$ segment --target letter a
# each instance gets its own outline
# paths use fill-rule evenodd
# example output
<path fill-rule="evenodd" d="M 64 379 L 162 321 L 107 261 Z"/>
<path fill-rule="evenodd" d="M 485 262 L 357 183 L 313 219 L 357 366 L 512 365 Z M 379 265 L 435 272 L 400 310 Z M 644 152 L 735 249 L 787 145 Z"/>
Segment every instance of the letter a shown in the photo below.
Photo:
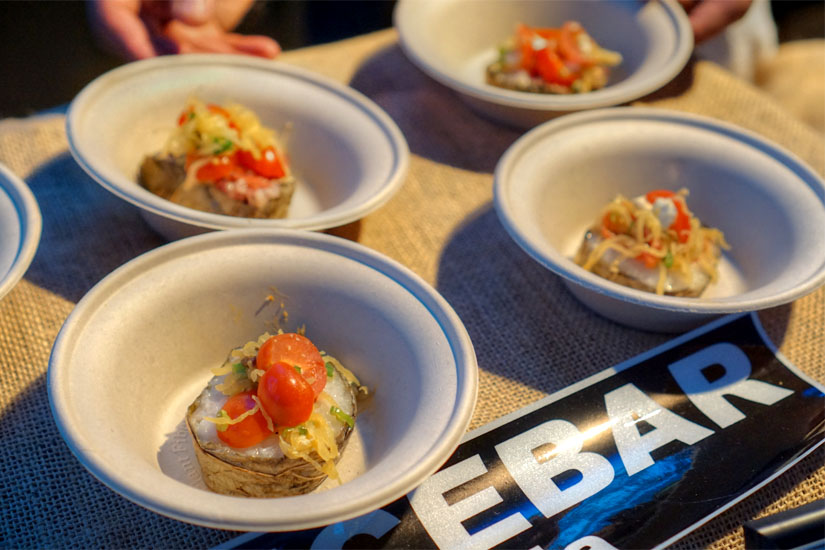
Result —
<path fill-rule="evenodd" d="M 639 472 L 655 463 L 649 453 L 673 441 L 678 440 L 691 445 L 715 432 L 687 420 L 663 407 L 632 384 L 628 384 L 606 394 L 605 401 L 607 412 L 613 424 L 613 435 L 618 450 L 629 476 Z M 643 435 L 640 434 L 636 425 L 640 419 L 657 428 Z"/>

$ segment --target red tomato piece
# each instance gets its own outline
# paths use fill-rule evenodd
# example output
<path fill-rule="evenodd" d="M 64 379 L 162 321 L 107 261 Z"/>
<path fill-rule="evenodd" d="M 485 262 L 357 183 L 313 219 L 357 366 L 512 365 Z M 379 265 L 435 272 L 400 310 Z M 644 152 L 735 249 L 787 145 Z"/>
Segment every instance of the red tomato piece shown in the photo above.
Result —
<path fill-rule="evenodd" d="M 559 53 L 564 59 L 581 67 L 592 65 L 592 62 L 583 55 L 578 45 L 577 37 L 582 31 L 580 26 L 571 22 L 567 22 L 562 26 L 558 39 Z"/>
<path fill-rule="evenodd" d="M 224 431 L 217 430 L 217 435 L 226 444 L 234 448 L 244 448 L 257 444 L 273 433 L 268 429 L 266 420 L 262 413 L 259 411 L 236 424 L 229 425 Z M 222 408 L 228 414 L 230 418 L 234 419 L 256 406 L 252 392 L 241 392 L 229 398 Z"/>
<path fill-rule="evenodd" d="M 292 366 L 300 367 L 300 373 L 312 388 L 315 398 L 323 391 L 326 383 L 326 370 L 325 363 L 319 351 L 309 339 L 296 333 L 283 333 L 271 337 L 260 347 L 256 360 L 257 368 L 265 371 L 278 362 L 284 362 Z"/>
<path fill-rule="evenodd" d="M 237 131 L 240 137 L 240 129 L 232 119 L 230 114 L 227 110 L 222 107 L 218 105 L 212 104 L 208 104 L 207 109 L 214 114 L 218 114 L 224 117 L 228 122 L 228 126 L 233 129 Z"/>
<path fill-rule="evenodd" d="M 219 114 L 229 120 L 231 117 L 230 113 L 227 110 L 220 106 L 215 104 L 208 104 L 207 109 L 211 112 L 215 114 Z"/>
<path fill-rule="evenodd" d="M 215 182 L 221 179 L 229 177 L 235 170 L 237 166 L 235 154 L 229 155 L 220 155 L 212 158 L 197 170 L 196 174 L 198 181 L 211 182 Z"/>
<path fill-rule="evenodd" d="M 238 152 L 238 160 L 241 165 L 264 177 L 276 179 L 283 177 L 286 174 L 278 154 L 272 146 L 263 149 L 261 153 L 261 157 L 257 160 L 250 151 L 242 150 Z"/>
<path fill-rule="evenodd" d="M 689 238 L 691 228 L 690 217 L 682 200 L 676 199 L 673 201 L 677 210 L 677 214 L 676 218 L 669 228 L 676 231 L 679 243 L 685 243 Z"/>
<path fill-rule="evenodd" d="M 295 366 L 282 362 L 276 362 L 266 370 L 259 380 L 257 394 L 263 407 L 274 423 L 280 427 L 291 427 L 296 426 L 306 421 L 312 413 L 315 397 L 312 387 L 296 369 Z"/>
<path fill-rule="evenodd" d="M 667 190 L 654 190 L 647 193 L 645 197 L 648 202 L 652 204 L 659 198 L 672 198 L 676 195 L 673 191 Z"/>
<path fill-rule="evenodd" d="M 518 39 L 518 43 L 521 54 L 521 59 L 520 63 L 521 67 L 531 73 L 533 72 L 535 64 L 535 52 L 533 48 L 533 42 L 534 34 L 531 28 L 523 24 L 519 24 L 516 31 Z"/>
<path fill-rule="evenodd" d="M 672 191 L 668 190 L 655 190 L 647 193 L 645 197 L 648 202 L 652 204 L 659 198 L 671 198 L 677 210 L 677 215 L 674 221 L 668 228 L 676 231 L 680 243 L 684 243 L 688 240 L 691 228 L 690 220 L 690 216 L 687 211 L 686 206 L 682 198 Z"/>
<path fill-rule="evenodd" d="M 558 41 L 560 34 L 559 29 L 551 28 L 536 28 L 532 29 L 534 33 L 548 41 Z"/>
<path fill-rule="evenodd" d="M 544 48 L 536 53 L 536 69 L 538 73 L 546 82 L 569 86 L 574 82 L 575 76 L 564 64 L 558 54 L 548 48 Z"/>
<path fill-rule="evenodd" d="M 654 268 L 658 265 L 661 260 L 657 257 L 647 252 L 643 252 L 637 256 L 636 259 L 642 262 L 646 267 L 650 269 Z"/>
<path fill-rule="evenodd" d="M 609 213 L 607 213 L 603 216 L 602 223 L 603 228 L 614 234 L 622 234 L 627 232 L 629 228 L 618 215 Z"/>
<path fill-rule="evenodd" d="M 185 110 L 180 113 L 178 120 L 178 126 L 182 126 L 185 122 L 191 118 L 193 113 L 191 108 Z"/>

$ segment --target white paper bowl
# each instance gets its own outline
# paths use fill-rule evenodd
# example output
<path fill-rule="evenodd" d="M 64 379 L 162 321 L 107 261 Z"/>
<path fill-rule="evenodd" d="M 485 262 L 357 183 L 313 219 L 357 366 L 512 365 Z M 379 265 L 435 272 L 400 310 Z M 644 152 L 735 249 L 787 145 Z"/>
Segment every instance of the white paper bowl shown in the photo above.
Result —
<path fill-rule="evenodd" d="M 546 1 L 526 0 L 400 0 L 394 13 L 394 21 L 404 51 L 415 64 L 434 79 L 459 92 L 464 100 L 478 112 L 497 121 L 520 127 L 530 127 L 564 113 L 628 103 L 658 89 L 675 77 L 690 58 L 693 46 L 693 35 L 685 12 L 674 0 L 646 1 L 610 0 L 593 1 L 563 0 Z M 499 88 L 485 83 L 485 68 L 497 58 L 497 45 L 514 33 L 519 22 L 533 26 L 558 27 L 568 20 L 578 20 L 600 45 L 623 54 L 623 64 L 612 69 L 609 83 L 604 89 L 582 94 L 558 95 L 521 92 Z"/>
<path fill-rule="evenodd" d="M 577 297 L 600 314 L 626 325 L 653 331 L 674 332 L 686 330 L 722 314 L 758 310 L 787 303 L 813 291 L 825 281 L 825 182 L 797 157 L 753 133 L 713 119 L 655 109 L 619 107 L 569 115 L 541 125 L 518 139 L 502 157 L 495 171 L 494 202 L 498 215 L 509 234 L 531 257 L 560 276 Z M 683 187 L 689 189 L 688 206 L 705 225 L 721 229 L 731 247 L 720 263 L 720 279 L 699 298 L 660 296 L 613 283 L 579 267 L 572 260 L 587 228 L 592 225 L 602 208 L 619 193 L 630 198 L 658 188 L 676 190 Z"/>
<path fill-rule="evenodd" d="M 26 272 L 38 248 L 42 227 L 42 218 L 36 199 L 27 185 L 4 165 L 0 164 L 0 299 L 4 296 L 16 285 Z"/>
<path fill-rule="evenodd" d="M 169 240 L 217 229 L 244 228 L 287 228 L 319 230 L 351 223 L 387 202 L 403 182 L 409 163 L 409 149 L 403 136 L 391 118 L 369 99 L 352 89 L 314 73 L 279 62 L 243 56 L 192 54 L 157 58 L 128 64 L 106 73 L 86 86 L 70 104 L 66 126 L 71 152 L 82 168 L 103 187 L 140 208 L 148 223 Z M 287 124 L 293 125 L 286 145 L 298 184 L 286 219 L 249 219 L 202 212 L 170 202 L 137 185 L 138 168 L 144 156 L 158 152 L 173 129 L 186 100 L 192 94 L 212 103 L 237 102 L 253 110 L 264 124 L 280 132 Z"/>
<path fill-rule="evenodd" d="M 336 522 L 367 513 L 405 495 L 443 464 L 457 446 L 470 421 L 477 393 L 477 364 L 470 339 L 458 317 L 442 297 L 410 270 L 356 243 L 320 233 L 288 230 L 231 230 L 192 237 L 155 249 L 125 264 L 96 285 L 77 305 L 58 335 L 51 354 L 48 378 L 49 397 L 59 429 L 74 454 L 93 475 L 126 498 L 161 514 L 200 525 L 254 531 L 303 529 Z M 348 366 L 373 393 L 372 401 L 361 411 L 339 467 L 345 484 L 303 496 L 269 499 L 229 497 L 210 492 L 203 485 L 183 418 L 187 408 L 211 377 L 209 369 L 222 363 L 230 349 L 270 329 L 277 308 L 271 305 L 255 315 L 274 287 L 285 296 L 290 323 L 306 326 L 308 338 Z"/>

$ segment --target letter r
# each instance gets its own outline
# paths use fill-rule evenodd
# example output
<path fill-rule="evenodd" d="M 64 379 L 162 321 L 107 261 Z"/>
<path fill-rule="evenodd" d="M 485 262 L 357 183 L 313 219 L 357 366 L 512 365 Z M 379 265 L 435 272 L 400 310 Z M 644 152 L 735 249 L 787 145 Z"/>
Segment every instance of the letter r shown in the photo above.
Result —
<path fill-rule="evenodd" d="M 725 428 L 745 418 L 743 413 L 725 399 L 724 395 L 735 395 L 744 399 L 766 405 L 771 405 L 792 394 L 792 390 L 780 387 L 757 380 L 748 379 L 751 373 L 751 364 L 746 354 L 738 347 L 729 343 L 717 343 L 671 364 L 668 368 L 682 390 L 697 408 L 720 427 Z M 712 382 L 708 380 L 702 370 L 713 365 L 721 365 L 725 371 L 723 376 Z"/>

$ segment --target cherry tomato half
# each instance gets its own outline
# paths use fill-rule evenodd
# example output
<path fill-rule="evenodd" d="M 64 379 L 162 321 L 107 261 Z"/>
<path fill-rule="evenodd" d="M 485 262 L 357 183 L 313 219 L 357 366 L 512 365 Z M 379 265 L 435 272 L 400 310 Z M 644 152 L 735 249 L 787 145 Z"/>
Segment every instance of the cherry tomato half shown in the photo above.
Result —
<path fill-rule="evenodd" d="M 218 437 L 229 446 L 235 448 L 245 448 L 259 443 L 273 433 L 268 429 L 266 420 L 260 411 L 259 411 L 236 424 L 229 425 L 224 431 L 217 430 Z M 222 408 L 233 420 L 256 405 L 251 392 L 241 392 L 229 398 Z"/>
<path fill-rule="evenodd" d="M 285 176 L 285 171 L 277 153 L 274 148 L 270 146 L 264 149 L 261 153 L 261 157 L 257 160 L 250 151 L 242 150 L 238 152 L 238 162 L 243 166 L 251 170 L 264 177 L 277 179 Z"/>
<path fill-rule="evenodd" d="M 315 398 L 324 390 L 326 382 L 326 369 L 324 361 L 319 351 L 309 339 L 296 333 L 283 333 L 271 337 L 260 348 L 256 358 L 257 368 L 266 371 L 277 362 L 284 362 L 290 365 L 299 367 L 300 373 L 312 388 Z"/>
<path fill-rule="evenodd" d="M 315 397 L 312 387 L 296 369 L 293 365 L 282 362 L 275 362 L 261 377 L 258 384 L 257 394 L 263 407 L 274 423 L 280 427 L 291 427 L 296 426 L 306 421 L 312 413 Z"/>

